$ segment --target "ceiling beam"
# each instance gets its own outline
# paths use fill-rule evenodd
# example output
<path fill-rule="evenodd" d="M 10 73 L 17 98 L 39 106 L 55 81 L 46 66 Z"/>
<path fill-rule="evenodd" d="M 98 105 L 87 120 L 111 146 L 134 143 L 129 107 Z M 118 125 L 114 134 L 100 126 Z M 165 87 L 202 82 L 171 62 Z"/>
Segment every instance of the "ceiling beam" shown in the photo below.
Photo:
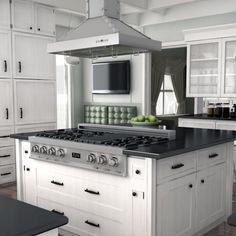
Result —
<path fill-rule="evenodd" d="M 147 12 L 141 14 L 139 23 L 142 27 L 150 25 L 159 24 L 178 21 L 209 16 L 223 14 L 232 12 L 236 12 L 236 1 L 234 0 L 227 0 L 227 4 L 222 3 L 222 0 L 206 0 L 202 1 L 196 1 L 183 5 L 179 5 L 172 8 L 170 8 L 163 12 L 157 12 L 145 11 Z"/>

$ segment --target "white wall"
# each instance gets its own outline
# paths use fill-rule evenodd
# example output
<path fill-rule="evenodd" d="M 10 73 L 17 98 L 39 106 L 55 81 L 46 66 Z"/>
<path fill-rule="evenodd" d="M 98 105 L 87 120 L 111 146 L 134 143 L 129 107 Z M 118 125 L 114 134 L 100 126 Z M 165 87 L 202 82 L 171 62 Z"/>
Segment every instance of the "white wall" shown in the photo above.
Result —
<path fill-rule="evenodd" d="M 142 114 L 144 94 L 145 72 L 145 62 L 144 64 L 145 56 L 143 55 L 138 56 L 120 56 L 115 59 L 113 58 L 106 58 L 93 61 L 96 62 L 106 61 L 123 60 L 130 60 L 131 64 L 131 84 L 130 88 L 131 88 L 130 94 L 124 95 L 106 95 L 92 94 L 93 80 L 92 64 L 92 60 L 88 59 L 83 59 L 83 86 L 84 100 L 84 104 L 89 104 L 120 105 L 124 105 L 126 106 L 133 105 L 138 107 L 138 112 Z"/>

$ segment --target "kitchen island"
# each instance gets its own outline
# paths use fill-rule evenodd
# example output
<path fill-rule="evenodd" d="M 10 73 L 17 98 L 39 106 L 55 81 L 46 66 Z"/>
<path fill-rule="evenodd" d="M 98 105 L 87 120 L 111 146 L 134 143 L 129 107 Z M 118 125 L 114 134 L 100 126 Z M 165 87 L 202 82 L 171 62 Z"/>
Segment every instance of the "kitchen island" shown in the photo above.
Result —
<path fill-rule="evenodd" d="M 11 135 L 16 139 L 17 161 L 18 198 L 25 201 L 49 210 L 55 209 L 59 212 L 63 212 L 70 219 L 69 224 L 62 228 L 63 233 L 69 232 L 80 235 L 119 236 L 179 236 L 202 235 L 223 221 L 231 214 L 232 204 L 233 158 L 233 149 L 234 133 L 229 131 L 177 128 L 176 133 L 176 140 L 162 143 L 126 149 L 122 150 L 127 159 L 127 168 L 126 175 L 122 176 L 113 175 L 75 167 L 63 165 L 55 161 L 50 163 L 42 160 L 30 159 L 31 147 L 27 137 L 32 135 L 23 134 Z M 83 144 L 76 143 L 79 148 Z M 158 131 L 154 130 L 153 134 Z"/>

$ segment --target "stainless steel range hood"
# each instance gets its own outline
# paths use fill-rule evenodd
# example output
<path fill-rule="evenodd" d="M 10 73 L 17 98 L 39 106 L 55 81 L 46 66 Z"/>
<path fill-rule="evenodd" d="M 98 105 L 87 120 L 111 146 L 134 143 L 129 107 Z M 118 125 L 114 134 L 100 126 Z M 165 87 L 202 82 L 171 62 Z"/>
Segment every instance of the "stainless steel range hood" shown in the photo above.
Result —
<path fill-rule="evenodd" d="M 48 45 L 48 53 L 89 58 L 94 58 L 112 56 L 114 57 L 119 55 L 136 54 L 162 50 L 161 49 L 161 42 L 152 40 L 143 34 L 119 20 L 120 12 L 120 2 L 117 0 L 87 0 L 88 15 L 87 19 L 74 30 L 70 31 L 62 40 Z"/>

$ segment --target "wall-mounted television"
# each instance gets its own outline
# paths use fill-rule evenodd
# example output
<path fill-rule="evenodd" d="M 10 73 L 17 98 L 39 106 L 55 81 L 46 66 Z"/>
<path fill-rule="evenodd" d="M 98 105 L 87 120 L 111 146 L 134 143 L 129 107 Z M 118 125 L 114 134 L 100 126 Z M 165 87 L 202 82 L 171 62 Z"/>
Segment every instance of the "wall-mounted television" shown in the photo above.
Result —
<path fill-rule="evenodd" d="M 130 90 L 130 61 L 114 61 L 110 62 L 92 63 L 93 69 L 93 94 L 129 94 Z"/>

